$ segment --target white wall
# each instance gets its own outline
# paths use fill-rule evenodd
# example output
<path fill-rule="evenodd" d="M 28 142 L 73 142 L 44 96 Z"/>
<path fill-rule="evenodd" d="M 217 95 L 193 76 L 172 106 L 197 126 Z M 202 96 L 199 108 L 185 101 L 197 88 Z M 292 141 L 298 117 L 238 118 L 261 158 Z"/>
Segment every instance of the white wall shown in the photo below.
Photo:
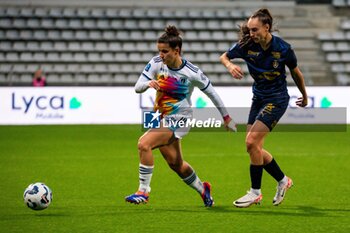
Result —
<path fill-rule="evenodd" d="M 141 107 L 151 107 L 154 100 L 154 91 L 150 90 L 141 95 L 135 93 L 132 87 L 46 87 L 42 88 L 30 87 L 0 87 L 0 125 L 6 125 L 29 124 L 110 124 L 141 123 L 142 117 Z M 281 123 L 346 123 L 350 123 L 350 87 L 308 87 L 307 89 L 309 96 L 309 109 L 303 109 L 293 108 L 295 106 L 294 102 L 300 95 L 296 87 L 289 87 L 289 93 L 291 97 L 290 106 L 283 118 L 281 119 Z M 228 108 L 230 113 L 238 123 L 245 123 L 252 98 L 251 87 L 216 87 L 217 91 Z M 200 106 L 213 107 L 213 105 L 207 97 L 199 90 L 195 90 L 192 97 L 193 107 Z"/>

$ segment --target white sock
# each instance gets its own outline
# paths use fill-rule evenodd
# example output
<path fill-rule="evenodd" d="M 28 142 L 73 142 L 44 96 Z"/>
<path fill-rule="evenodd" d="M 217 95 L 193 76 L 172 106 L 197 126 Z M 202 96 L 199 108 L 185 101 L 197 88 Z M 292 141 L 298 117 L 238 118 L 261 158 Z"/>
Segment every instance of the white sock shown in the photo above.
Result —
<path fill-rule="evenodd" d="M 250 191 L 251 192 L 257 195 L 260 195 L 261 193 L 261 189 L 255 189 L 251 188 Z"/>
<path fill-rule="evenodd" d="M 204 190 L 203 185 L 203 184 L 199 178 L 193 170 L 193 173 L 189 176 L 183 179 L 184 182 L 188 185 L 194 189 L 200 194 L 202 194 L 203 190 Z"/>
<path fill-rule="evenodd" d="M 139 166 L 139 191 L 145 192 L 148 193 L 151 191 L 150 182 L 151 184 L 151 179 L 153 172 L 153 170 L 154 166 L 150 166 L 144 165 L 140 163 Z"/>
<path fill-rule="evenodd" d="M 283 185 L 287 183 L 288 181 L 288 180 L 287 176 L 284 176 L 283 179 L 278 182 L 280 184 L 278 185 Z"/>

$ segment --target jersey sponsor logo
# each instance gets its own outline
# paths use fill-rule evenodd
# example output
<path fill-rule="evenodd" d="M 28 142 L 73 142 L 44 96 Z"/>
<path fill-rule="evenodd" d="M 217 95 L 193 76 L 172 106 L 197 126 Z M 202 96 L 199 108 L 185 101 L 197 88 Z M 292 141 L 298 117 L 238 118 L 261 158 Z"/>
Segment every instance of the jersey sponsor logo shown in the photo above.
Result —
<path fill-rule="evenodd" d="M 270 81 L 274 80 L 276 77 L 280 76 L 280 72 L 276 71 L 272 72 L 264 72 L 260 75 L 257 77 L 261 79 L 266 79 Z"/>
<path fill-rule="evenodd" d="M 281 53 L 279 52 L 271 52 L 271 53 L 273 57 L 273 58 L 278 59 L 282 58 L 281 57 Z"/>
<path fill-rule="evenodd" d="M 250 55 L 255 56 L 259 56 L 260 52 L 256 52 L 251 50 L 248 50 L 247 54 Z"/>

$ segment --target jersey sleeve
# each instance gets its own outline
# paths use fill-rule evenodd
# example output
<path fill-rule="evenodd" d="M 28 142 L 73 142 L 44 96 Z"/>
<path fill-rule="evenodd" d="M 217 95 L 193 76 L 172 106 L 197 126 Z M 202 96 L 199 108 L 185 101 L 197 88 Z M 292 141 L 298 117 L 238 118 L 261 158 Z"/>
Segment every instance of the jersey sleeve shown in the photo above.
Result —
<path fill-rule="evenodd" d="M 242 52 L 240 47 L 238 43 L 235 43 L 226 53 L 227 56 L 230 60 L 236 58 L 243 58 Z"/>
<path fill-rule="evenodd" d="M 289 48 L 286 53 L 286 64 L 289 69 L 292 70 L 296 67 L 297 67 L 297 60 L 294 50 L 291 48 Z"/>
<path fill-rule="evenodd" d="M 157 64 L 155 61 L 156 58 L 152 58 L 146 66 L 140 75 L 138 80 L 135 85 L 135 90 L 137 93 L 141 93 L 145 91 L 149 88 L 149 82 L 155 78 L 157 70 Z"/>
<path fill-rule="evenodd" d="M 199 89 L 203 91 L 204 90 L 210 85 L 210 81 L 204 73 L 199 69 L 197 73 L 194 76 L 192 81 L 194 85 L 195 86 L 199 88 Z"/>
<path fill-rule="evenodd" d="M 215 90 L 210 81 L 204 73 L 200 70 L 199 70 L 196 76 L 194 81 L 195 85 L 196 86 L 203 92 L 207 95 L 219 111 L 222 116 L 223 117 L 229 115 L 225 106 L 222 100 Z"/>

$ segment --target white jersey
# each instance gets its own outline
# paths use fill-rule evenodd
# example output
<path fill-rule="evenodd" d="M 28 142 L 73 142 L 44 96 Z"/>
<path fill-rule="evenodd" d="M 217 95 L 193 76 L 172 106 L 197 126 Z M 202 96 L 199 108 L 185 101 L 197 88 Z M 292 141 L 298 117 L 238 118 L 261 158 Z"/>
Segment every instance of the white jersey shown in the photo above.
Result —
<path fill-rule="evenodd" d="M 200 69 L 188 61 L 184 60 L 181 66 L 177 69 L 173 69 L 164 64 L 159 56 L 154 56 L 149 62 L 144 69 L 135 86 L 136 93 L 141 93 L 145 91 L 150 87 L 148 85 L 151 80 L 157 80 L 160 86 L 160 90 L 156 93 L 155 110 L 159 110 L 163 116 L 181 113 L 182 109 L 189 109 L 191 106 L 191 97 L 194 87 L 197 87 L 207 95 L 218 109 L 223 117 L 224 116 L 228 115 L 227 111 L 221 99 L 216 92 L 211 84 L 210 80 L 206 76 Z"/>

